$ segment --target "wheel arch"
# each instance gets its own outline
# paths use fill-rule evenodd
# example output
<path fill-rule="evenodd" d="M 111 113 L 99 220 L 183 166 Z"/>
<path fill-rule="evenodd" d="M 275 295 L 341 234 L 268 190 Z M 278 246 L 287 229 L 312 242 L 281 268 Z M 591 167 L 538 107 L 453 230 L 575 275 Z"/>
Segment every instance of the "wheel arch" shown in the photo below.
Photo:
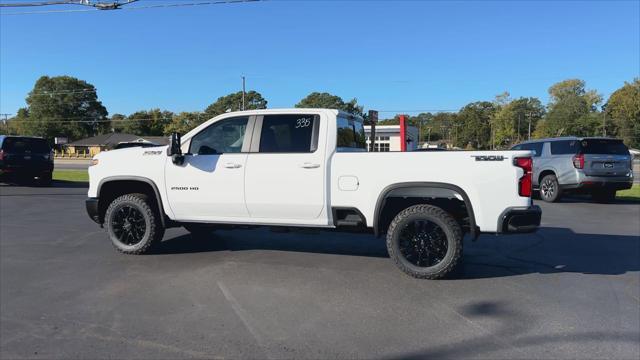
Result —
<path fill-rule="evenodd" d="M 426 195 L 436 195 L 437 198 L 446 197 L 446 194 L 452 195 L 457 198 L 456 193 L 461 198 L 465 205 L 469 220 L 469 227 L 470 233 L 473 239 L 477 238 L 480 232 L 476 224 L 475 216 L 472 204 L 468 196 L 464 190 L 458 186 L 449 183 L 431 182 L 406 182 L 402 183 L 392 184 L 384 188 L 379 195 L 376 204 L 373 221 L 374 235 L 379 236 L 384 229 L 382 214 L 388 199 L 395 193 L 399 191 L 404 191 L 406 195 L 415 191 L 414 195 L 410 195 L 407 197 L 423 197 Z M 421 192 L 424 195 L 420 196 Z"/>
<path fill-rule="evenodd" d="M 98 214 L 100 223 L 104 223 L 104 217 L 107 208 L 112 201 L 119 196 L 130 193 L 142 193 L 151 197 L 158 212 L 162 226 L 167 227 L 168 222 L 166 218 L 166 214 L 164 210 L 160 193 L 157 186 L 154 181 L 148 178 L 136 176 L 113 176 L 102 179 L 99 183 L 97 189 L 97 195 L 99 200 L 98 209 Z"/>
<path fill-rule="evenodd" d="M 555 170 L 555 169 L 548 168 L 543 170 L 542 170 L 538 176 L 537 182 L 539 187 L 543 178 L 548 175 L 554 175 L 557 179 L 557 174 Z"/>

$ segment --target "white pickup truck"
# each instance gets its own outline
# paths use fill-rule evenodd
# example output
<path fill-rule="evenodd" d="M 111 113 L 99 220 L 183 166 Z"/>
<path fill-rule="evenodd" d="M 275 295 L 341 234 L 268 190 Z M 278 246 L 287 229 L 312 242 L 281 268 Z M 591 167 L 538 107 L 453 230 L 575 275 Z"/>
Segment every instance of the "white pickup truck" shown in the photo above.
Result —
<path fill-rule="evenodd" d="M 166 227 L 183 226 L 193 233 L 205 233 L 217 228 L 233 228 L 237 226 L 308 227 L 348 231 L 370 232 L 378 236 L 385 234 L 389 255 L 403 271 L 414 277 L 434 279 L 449 274 L 461 260 L 463 235 L 467 232 L 474 241 L 480 233 L 534 232 L 540 224 L 541 210 L 531 201 L 531 151 L 368 152 L 362 118 L 336 110 L 324 109 L 280 109 L 246 111 L 223 114 L 204 123 L 182 137 L 173 133 L 170 146 L 150 148 L 129 148 L 101 153 L 95 156 L 89 169 L 90 185 L 86 207 L 91 219 L 106 227 L 110 240 L 119 251 L 129 254 L 142 254 L 161 241 Z"/>

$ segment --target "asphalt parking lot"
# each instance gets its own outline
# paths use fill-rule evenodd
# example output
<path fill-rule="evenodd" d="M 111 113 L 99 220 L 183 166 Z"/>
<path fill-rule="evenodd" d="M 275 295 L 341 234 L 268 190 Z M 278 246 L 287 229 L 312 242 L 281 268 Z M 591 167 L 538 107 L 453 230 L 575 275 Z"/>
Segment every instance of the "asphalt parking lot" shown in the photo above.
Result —
<path fill-rule="evenodd" d="M 543 226 L 537 234 L 521 236 L 481 236 L 477 242 L 465 242 L 465 265 L 456 278 L 439 281 L 415 280 L 401 273 L 388 258 L 383 241 L 366 235 L 322 233 L 273 233 L 267 230 L 219 231 L 204 239 L 193 239 L 182 229 L 169 229 L 159 250 L 153 255 L 127 256 L 114 252 L 103 231 L 87 218 L 84 208 L 86 188 L 58 183 L 52 188 L 0 187 L 0 358 L 375 358 L 613 358 L 636 359 L 640 358 L 640 203 L 592 204 L 575 198 L 543 207 Z"/>

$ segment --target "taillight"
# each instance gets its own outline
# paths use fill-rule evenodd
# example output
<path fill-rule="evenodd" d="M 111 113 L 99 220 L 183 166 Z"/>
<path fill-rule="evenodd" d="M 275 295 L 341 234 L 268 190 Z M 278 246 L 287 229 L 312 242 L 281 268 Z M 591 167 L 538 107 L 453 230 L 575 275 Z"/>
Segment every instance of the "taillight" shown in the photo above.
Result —
<path fill-rule="evenodd" d="M 531 197 L 532 193 L 532 157 L 516 157 L 513 161 L 514 165 L 523 169 L 524 174 L 519 180 L 518 192 L 520 196 L 525 197 Z"/>
<path fill-rule="evenodd" d="M 584 156 L 583 154 L 580 154 L 573 156 L 573 166 L 578 169 L 583 169 L 584 167 Z"/>
<path fill-rule="evenodd" d="M 4 158 L 4 150 L 0 149 L 0 160 L 3 160 Z"/>

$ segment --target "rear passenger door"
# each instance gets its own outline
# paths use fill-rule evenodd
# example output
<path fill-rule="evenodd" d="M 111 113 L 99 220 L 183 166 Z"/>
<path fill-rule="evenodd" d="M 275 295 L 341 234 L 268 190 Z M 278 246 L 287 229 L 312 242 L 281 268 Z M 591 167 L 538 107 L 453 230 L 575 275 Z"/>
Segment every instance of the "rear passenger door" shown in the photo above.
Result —
<path fill-rule="evenodd" d="M 274 219 L 290 219 L 311 220 L 319 218 L 325 205 L 325 146 L 319 144 L 320 132 L 320 116 L 312 114 L 281 114 L 277 115 L 266 115 L 257 117 L 251 145 L 251 152 L 248 156 L 245 179 L 245 195 L 247 208 L 251 218 Z"/>
<path fill-rule="evenodd" d="M 554 170 L 559 184 L 564 185 L 577 183 L 576 170 L 573 164 L 573 157 L 579 152 L 579 140 L 557 140 L 550 142 L 550 152 L 551 156 L 549 164 Z"/>

